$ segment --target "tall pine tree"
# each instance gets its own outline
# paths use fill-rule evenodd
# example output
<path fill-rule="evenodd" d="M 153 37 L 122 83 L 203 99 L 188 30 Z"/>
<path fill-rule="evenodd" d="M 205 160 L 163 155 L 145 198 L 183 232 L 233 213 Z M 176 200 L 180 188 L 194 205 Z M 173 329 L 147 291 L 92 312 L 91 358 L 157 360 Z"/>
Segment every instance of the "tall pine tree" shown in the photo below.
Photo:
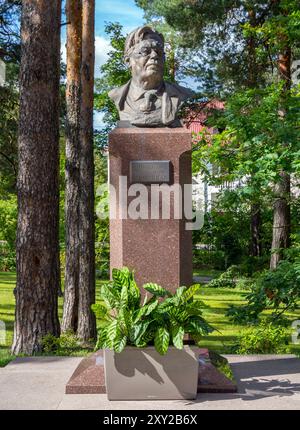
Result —
<path fill-rule="evenodd" d="M 18 221 L 16 249 L 17 253 L 17 283 L 15 291 L 16 303 L 14 338 L 12 349 L 13 354 L 32 354 L 41 349 L 41 338 L 48 333 L 58 336 L 60 331 L 57 306 L 57 293 L 60 280 L 58 231 L 59 217 L 59 194 L 58 177 L 59 155 L 59 97 L 61 0 L 47 0 L 23 0 L 22 5 L 21 32 L 22 51 L 20 79 L 20 105 L 18 155 Z"/>

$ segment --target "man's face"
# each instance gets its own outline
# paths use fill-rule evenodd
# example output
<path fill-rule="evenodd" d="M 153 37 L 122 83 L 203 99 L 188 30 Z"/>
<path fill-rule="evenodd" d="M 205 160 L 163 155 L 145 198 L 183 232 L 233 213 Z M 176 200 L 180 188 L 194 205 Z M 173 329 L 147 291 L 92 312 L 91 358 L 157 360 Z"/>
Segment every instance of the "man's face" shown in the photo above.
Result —
<path fill-rule="evenodd" d="M 135 46 L 133 51 L 130 57 L 130 65 L 133 79 L 137 78 L 140 81 L 149 81 L 153 80 L 154 87 L 156 87 L 157 83 L 161 82 L 163 78 L 164 66 L 164 54 L 163 47 L 161 43 L 158 39 L 149 38 L 142 41 Z"/>

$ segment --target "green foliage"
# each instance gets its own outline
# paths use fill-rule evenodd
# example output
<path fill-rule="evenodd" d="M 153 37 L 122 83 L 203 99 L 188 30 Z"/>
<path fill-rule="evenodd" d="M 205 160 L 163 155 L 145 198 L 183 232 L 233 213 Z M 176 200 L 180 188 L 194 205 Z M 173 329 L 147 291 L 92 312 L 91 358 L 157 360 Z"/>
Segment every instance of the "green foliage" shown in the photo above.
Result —
<path fill-rule="evenodd" d="M 204 131 L 198 135 L 198 144 L 193 154 L 194 170 L 201 170 L 206 175 L 209 182 L 218 185 L 225 180 L 230 181 L 248 177 L 247 187 L 242 190 L 244 197 L 255 199 L 263 192 L 270 192 L 270 182 L 276 182 L 279 178 L 279 174 L 282 170 L 290 172 L 292 167 L 291 160 L 295 159 L 300 147 L 298 128 L 300 118 L 299 105 L 299 93 L 295 90 L 290 91 L 283 104 L 282 97 L 283 82 L 272 84 L 261 90 L 253 89 L 237 93 L 228 100 L 224 114 L 226 121 L 226 129 L 218 134 L 208 136 Z M 220 166 L 220 175 L 212 175 L 206 168 L 207 162 L 214 163 Z M 279 105 L 285 112 L 284 122 L 278 114 Z"/>
<path fill-rule="evenodd" d="M 234 266 L 231 266 L 217 278 L 208 283 L 209 287 L 218 288 L 222 288 L 220 287 L 227 288 L 232 288 L 236 287 L 237 282 L 236 279 L 240 272 L 238 267 L 233 265 Z"/>
<path fill-rule="evenodd" d="M 5 197 L 10 193 L 16 193 L 17 167 L 17 139 L 18 121 L 19 95 L 16 86 L 18 70 L 14 64 L 6 64 L 6 85 L 3 87 L 0 86 L 0 131 L 1 129 L 0 138 L 0 194 L 1 198 Z M 0 51 L 1 49 L 1 42 L 0 44 Z"/>
<path fill-rule="evenodd" d="M 191 1 L 179 0 L 136 0 L 137 4 L 145 10 L 145 16 L 148 22 L 164 22 L 176 31 L 178 44 L 192 51 L 191 59 L 188 63 L 189 74 L 195 77 L 201 88 L 207 94 L 222 95 L 253 86 L 262 87 L 275 76 L 273 72 L 278 53 L 286 43 L 291 45 L 295 55 L 299 46 L 300 34 L 299 15 L 299 2 L 295 0 L 286 0 L 272 1 L 266 0 L 237 2 L 230 0 Z"/>
<path fill-rule="evenodd" d="M 17 200 L 15 196 L 11 194 L 11 197 L 4 200 L 0 200 L 0 271 L 8 271 L 15 270 L 16 264 L 15 244 L 16 236 L 17 214 Z"/>
<path fill-rule="evenodd" d="M 0 368 L 4 367 L 10 362 L 15 359 L 15 356 L 11 355 L 9 351 L 5 350 L 0 350 Z"/>
<path fill-rule="evenodd" d="M 300 118 L 299 103 L 299 94 L 297 87 L 286 93 L 283 100 L 283 83 L 279 82 L 262 89 L 252 89 L 237 93 L 228 100 L 224 114 L 226 125 L 225 129 L 219 133 L 210 135 L 205 130 L 198 135 L 198 143 L 194 146 L 193 157 L 193 167 L 194 171 L 200 170 L 209 184 L 226 188 L 220 194 L 217 202 L 206 220 L 206 224 L 200 235 L 213 238 L 209 242 L 204 239 L 201 243 L 208 243 L 212 245 L 218 250 L 224 250 L 227 261 L 225 267 L 231 264 L 242 264 L 244 259 L 248 257 L 252 239 L 250 225 L 253 206 L 259 205 L 261 215 L 261 225 L 260 232 L 262 248 L 266 254 L 271 247 L 271 214 L 273 202 L 276 197 L 274 193 L 274 184 L 280 183 L 282 170 L 297 177 L 300 142 L 298 130 Z M 217 172 L 206 167 L 212 164 L 220 167 Z M 226 190 L 228 182 L 234 184 L 234 190 Z M 278 114 L 280 109 L 285 112 L 283 117 Z M 291 224 L 297 224 L 297 214 Z"/>
<path fill-rule="evenodd" d="M 102 152 L 97 150 L 95 153 L 95 210 L 96 214 L 95 223 L 95 253 L 96 273 L 98 278 L 108 279 L 109 275 L 109 253 L 110 249 L 109 242 L 109 210 L 108 197 L 109 197 L 107 181 L 108 181 L 107 174 L 107 156 L 102 154 Z"/>
<path fill-rule="evenodd" d="M 288 336 L 289 334 L 286 328 L 270 323 L 270 322 L 263 321 L 256 327 L 251 327 L 240 334 L 235 350 L 236 354 L 260 354 L 281 353 L 285 353 L 289 351 L 288 346 Z"/>
<path fill-rule="evenodd" d="M 300 297 L 300 269 L 299 248 L 295 247 L 286 253 L 286 259 L 280 261 L 276 269 L 263 272 L 257 279 L 256 283 L 252 287 L 251 291 L 246 296 L 247 304 L 241 307 L 231 306 L 226 315 L 236 323 L 256 323 L 260 314 L 266 309 L 272 309 L 271 320 L 278 320 L 285 311 L 290 310 L 296 310 Z"/>
<path fill-rule="evenodd" d="M 210 333 L 213 329 L 202 316 L 203 303 L 193 298 L 199 289 L 199 285 L 178 288 L 174 295 L 157 284 L 149 283 L 143 286 L 145 290 L 151 293 L 151 299 L 146 296 L 142 305 L 140 291 L 135 282 L 133 273 L 126 267 L 122 269 L 114 269 L 112 275 L 112 282 L 101 286 L 101 296 L 106 306 L 101 304 L 93 305 L 92 309 L 97 317 L 102 321 L 98 337 L 96 348 L 108 348 L 120 353 L 128 345 L 142 348 L 154 342 L 156 350 L 162 355 L 166 354 L 169 346 L 173 344 L 177 349 L 182 349 L 184 335 L 187 334 L 198 343 L 203 335 Z"/>
<path fill-rule="evenodd" d="M 16 235 L 17 215 L 17 200 L 15 196 L 11 196 L 11 197 L 4 200 L 0 200 L 0 240 L 7 242 L 9 248 L 13 250 L 15 246 Z"/>
<path fill-rule="evenodd" d="M 224 251 L 220 250 L 198 249 L 194 249 L 193 252 L 193 267 L 202 269 L 203 268 L 210 268 L 218 270 L 224 270 L 225 268 L 225 255 Z"/>
<path fill-rule="evenodd" d="M 15 251 L 8 248 L 7 246 L 0 244 L 0 271 L 4 272 L 8 272 L 13 271 L 16 269 L 16 255 Z"/>
<path fill-rule="evenodd" d="M 261 258 L 252 258 L 249 254 L 251 247 L 251 232 L 250 228 L 251 216 L 251 197 L 246 197 L 242 187 L 238 187 L 230 190 L 225 189 L 219 193 L 218 199 L 214 204 L 210 212 L 205 215 L 204 224 L 203 228 L 194 235 L 194 243 L 199 243 L 206 244 L 208 249 L 200 249 L 194 251 L 194 261 L 195 267 L 212 267 L 216 269 L 225 270 L 232 265 L 239 265 L 247 276 L 252 276 L 253 271 L 265 268 L 268 263 L 269 253 L 269 249 L 271 245 L 272 233 L 271 225 L 272 217 L 272 209 L 268 206 L 268 202 L 261 197 L 261 226 L 260 230 L 261 238 L 261 243 L 263 251 Z"/>
<path fill-rule="evenodd" d="M 44 354 L 62 356 L 67 356 L 78 353 L 83 350 L 78 337 L 72 332 L 61 333 L 60 337 L 56 337 L 51 334 L 48 334 L 43 337 L 41 343 L 42 347 L 42 351 Z"/>
<path fill-rule="evenodd" d="M 107 147 L 107 137 L 108 133 L 116 123 L 119 118 L 118 112 L 113 101 L 108 96 L 109 91 L 116 87 L 124 85 L 130 78 L 130 72 L 123 60 L 124 47 L 126 38 L 122 31 L 122 26 L 118 23 L 108 23 L 105 27 L 105 33 L 109 36 L 112 49 L 108 54 L 108 61 L 100 67 L 101 77 L 95 80 L 95 86 L 96 90 L 95 99 L 95 109 L 103 113 L 104 113 L 103 121 L 106 125 L 104 129 L 96 135 L 96 144 L 99 149 Z"/>

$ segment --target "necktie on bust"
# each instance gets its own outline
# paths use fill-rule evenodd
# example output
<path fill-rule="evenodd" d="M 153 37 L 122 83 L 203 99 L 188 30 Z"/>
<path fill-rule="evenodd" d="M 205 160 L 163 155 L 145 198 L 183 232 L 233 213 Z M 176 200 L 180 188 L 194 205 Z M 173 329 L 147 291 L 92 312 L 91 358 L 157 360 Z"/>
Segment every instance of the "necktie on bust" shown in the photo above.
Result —
<path fill-rule="evenodd" d="M 155 104 L 154 104 L 157 98 L 157 90 L 150 90 L 144 93 L 144 100 L 142 104 L 140 106 L 140 111 L 145 112 L 150 112 L 155 109 Z"/>

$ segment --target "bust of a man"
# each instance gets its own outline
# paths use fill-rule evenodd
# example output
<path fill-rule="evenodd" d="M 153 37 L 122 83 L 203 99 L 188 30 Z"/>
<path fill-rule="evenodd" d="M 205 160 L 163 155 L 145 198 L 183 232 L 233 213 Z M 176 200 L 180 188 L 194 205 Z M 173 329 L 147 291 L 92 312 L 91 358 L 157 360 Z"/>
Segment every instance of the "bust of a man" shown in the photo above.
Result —
<path fill-rule="evenodd" d="M 125 121 L 133 126 L 144 127 L 180 127 L 181 123 L 177 118 L 177 112 L 181 104 L 188 98 L 193 97 L 193 92 L 190 90 L 173 83 L 168 83 L 163 80 L 164 65 L 165 60 L 164 45 L 164 39 L 161 34 L 153 30 L 148 25 L 137 29 L 128 35 L 125 44 L 124 58 L 131 71 L 132 76 L 131 80 L 124 85 L 109 92 L 109 96 L 115 103 L 119 112 L 120 120 Z"/>

